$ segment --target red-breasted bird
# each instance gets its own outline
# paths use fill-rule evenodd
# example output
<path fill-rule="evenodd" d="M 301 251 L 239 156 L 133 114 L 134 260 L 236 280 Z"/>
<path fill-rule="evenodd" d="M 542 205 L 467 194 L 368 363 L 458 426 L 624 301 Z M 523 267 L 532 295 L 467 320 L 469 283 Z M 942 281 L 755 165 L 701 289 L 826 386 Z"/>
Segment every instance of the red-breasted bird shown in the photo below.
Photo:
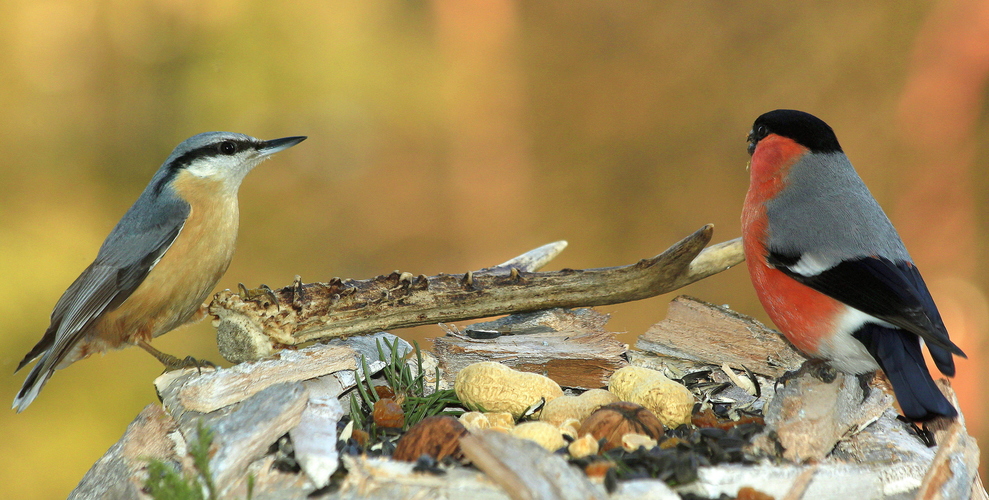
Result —
<path fill-rule="evenodd" d="M 793 110 L 774 110 L 757 118 L 748 137 L 750 184 L 742 212 L 742 236 L 747 264 L 756 293 L 771 319 L 797 348 L 813 357 L 828 360 L 833 367 L 849 374 L 862 374 L 882 369 L 890 380 L 904 416 L 916 422 L 958 413 L 934 384 L 921 351 L 922 339 L 940 372 L 950 377 L 955 373 L 953 355 L 966 356 L 950 339 L 930 292 L 896 231 L 847 158 L 830 126 L 811 114 Z"/>
<path fill-rule="evenodd" d="M 194 136 L 180 143 L 153 176 L 149 184 L 104 241 L 95 260 L 68 288 L 54 307 L 50 325 L 41 339 L 19 364 L 17 370 L 38 358 L 13 403 L 18 412 L 23 411 L 36 397 L 54 371 L 93 354 L 134 345 L 140 346 L 170 368 L 196 362 L 190 358 L 183 362 L 150 346 L 150 340 L 192 320 L 231 261 L 239 223 L 237 193 L 243 179 L 253 168 L 273 154 L 295 145 L 306 138 L 300 136 L 264 141 L 245 135 L 226 132 L 209 132 Z"/>

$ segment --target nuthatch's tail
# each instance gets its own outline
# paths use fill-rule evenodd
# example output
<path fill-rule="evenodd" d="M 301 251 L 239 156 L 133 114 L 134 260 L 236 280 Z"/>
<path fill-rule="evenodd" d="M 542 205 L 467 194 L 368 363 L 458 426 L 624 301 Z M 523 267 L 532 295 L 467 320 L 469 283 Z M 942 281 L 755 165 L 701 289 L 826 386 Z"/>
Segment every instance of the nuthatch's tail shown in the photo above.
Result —
<path fill-rule="evenodd" d="M 15 398 L 13 403 L 13 407 L 19 413 L 29 406 L 38 395 L 43 387 L 52 375 L 55 369 L 49 358 L 49 353 L 45 353 L 30 371 L 21 389 Z"/>
<path fill-rule="evenodd" d="M 13 407 L 19 414 L 36 398 L 55 370 L 68 353 L 64 347 L 59 349 L 55 342 L 56 332 L 60 322 L 55 322 L 46 332 L 42 338 L 22 360 L 15 371 L 15 373 L 36 359 L 36 363 L 32 368 L 25 380 L 13 403 Z"/>

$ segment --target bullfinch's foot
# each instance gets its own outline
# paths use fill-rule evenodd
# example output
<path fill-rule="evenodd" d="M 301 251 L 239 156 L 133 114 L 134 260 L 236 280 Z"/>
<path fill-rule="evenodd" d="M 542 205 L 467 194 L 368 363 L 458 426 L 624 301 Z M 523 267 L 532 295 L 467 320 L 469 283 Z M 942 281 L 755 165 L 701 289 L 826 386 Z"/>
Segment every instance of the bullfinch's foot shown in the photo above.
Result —
<path fill-rule="evenodd" d="M 870 384 L 875 377 L 876 372 L 868 372 L 861 374 L 857 374 L 856 377 L 858 381 L 863 394 L 861 403 L 862 402 L 863 404 L 870 394 L 872 389 Z"/>
<path fill-rule="evenodd" d="M 276 308 L 280 309 L 279 301 L 277 296 L 271 288 L 265 284 L 261 284 L 258 288 L 248 289 L 242 283 L 238 283 L 239 294 L 242 299 L 248 301 L 260 301 L 260 299 L 267 299 L 268 302 L 276 306 Z"/>
<path fill-rule="evenodd" d="M 786 372 L 778 379 L 778 383 L 785 385 L 789 380 L 798 378 L 804 374 L 809 374 L 827 384 L 832 383 L 837 377 L 837 372 L 827 361 L 815 358 L 811 358 L 804 362 L 799 369 Z"/>
<path fill-rule="evenodd" d="M 928 428 L 927 422 L 922 422 L 921 425 L 901 415 L 900 414 L 897 418 L 907 424 L 907 429 L 916 435 L 920 441 L 930 448 L 936 446 L 936 442 L 934 432 Z"/>

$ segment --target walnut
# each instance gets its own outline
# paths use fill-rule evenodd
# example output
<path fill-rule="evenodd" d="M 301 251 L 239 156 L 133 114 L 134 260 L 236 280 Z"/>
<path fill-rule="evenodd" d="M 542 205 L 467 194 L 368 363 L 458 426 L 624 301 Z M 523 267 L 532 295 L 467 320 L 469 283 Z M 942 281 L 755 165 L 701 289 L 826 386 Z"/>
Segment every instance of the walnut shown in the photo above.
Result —
<path fill-rule="evenodd" d="M 596 440 L 606 439 L 601 451 L 607 451 L 614 448 L 622 446 L 622 437 L 627 434 L 642 434 L 657 440 L 664 434 L 663 426 L 653 413 L 641 405 L 625 401 L 603 406 L 584 421 L 578 433 L 582 437 L 588 434 L 592 435 Z"/>
<path fill-rule="evenodd" d="M 393 455 L 394 460 L 415 461 L 422 455 L 426 454 L 431 456 L 437 460 L 441 460 L 449 455 L 459 459 L 461 455 L 459 438 L 467 433 L 466 429 L 456 418 L 449 416 L 432 416 L 424 419 L 410 428 L 399 440 Z"/>

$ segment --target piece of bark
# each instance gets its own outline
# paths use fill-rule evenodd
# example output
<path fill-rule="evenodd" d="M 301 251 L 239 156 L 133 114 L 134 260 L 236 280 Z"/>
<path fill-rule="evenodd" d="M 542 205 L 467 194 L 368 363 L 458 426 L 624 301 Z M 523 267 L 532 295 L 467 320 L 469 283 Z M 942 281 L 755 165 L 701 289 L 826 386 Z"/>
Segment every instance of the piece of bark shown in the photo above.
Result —
<path fill-rule="evenodd" d="M 275 464 L 276 459 L 272 454 L 250 463 L 240 480 L 226 492 L 226 496 L 221 498 L 237 499 L 266 500 L 308 500 L 316 489 L 306 474 L 284 471 Z M 252 495 L 248 498 L 247 489 L 248 477 L 253 477 Z M 335 497 L 317 497 L 326 500 L 331 500 Z"/>
<path fill-rule="evenodd" d="M 177 390 L 178 402 L 185 410 L 208 413 L 244 400 L 272 385 L 287 382 L 302 381 L 345 370 L 356 370 L 358 353 L 347 346 L 314 345 L 300 350 L 283 350 L 271 358 L 259 361 L 239 364 L 229 368 L 213 369 L 199 369 L 191 368 L 166 372 L 154 381 L 159 395 Z"/>
<path fill-rule="evenodd" d="M 505 433 L 488 430 L 466 435 L 461 438 L 461 449 L 466 457 L 515 500 L 567 500 L 606 499 L 603 489 L 592 484 L 584 474 L 570 465 L 560 456 L 551 453 L 532 441 L 516 438 Z"/>
<path fill-rule="evenodd" d="M 801 478 L 802 474 L 809 468 L 817 469 L 806 488 L 803 499 L 824 500 L 875 500 L 887 498 L 883 493 L 882 482 L 877 472 L 871 469 L 864 469 L 854 464 L 829 464 L 801 465 L 779 464 L 747 465 L 735 464 L 698 468 L 698 480 L 691 483 L 673 488 L 680 494 L 691 493 L 704 498 L 717 498 L 723 494 L 733 498 L 742 486 L 749 486 L 778 499 L 783 499 Z"/>
<path fill-rule="evenodd" d="M 986 498 L 986 493 L 978 477 L 976 442 L 961 428 L 956 435 L 944 434 L 938 447 L 928 448 L 907 424 L 899 420 L 894 410 L 888 408 L 881 417 L 861 431 L 839 442 L 832 453 L 814 465 L 798 466 L 785 464 L 752 466 L 734 464 L 700 468 L 698 482 L 676 488 L 681 493 L 693 493 L 706 497 L 716 497 L 723 493 L 734 495 L 741 486 L 750 486 L 781 499 L 791 497 L 783 496 L 804 489 L 803 495 L 796 498 L 831 500 L 864 499 L 948 498 L 961 500 Z"/>
<path fill-rule="evenodd" d="M 566 308 L 613 304 L 647 298 L 671 291 L 730 267 L 743 260 L 740 243 L 733 241 L 704 249 L 714 232 L 709 224 L 657 256 L 623 267 L 538 273 L 520 266 L 544 264 L 548 259 L 512 259 L 516 264 L 457 275 L 445 274 L 429 277 L 396 272 L 389 275 L 361 281 L 334 279 L 327 283 L 293 284 L 248 301 L 228 290 L 218 293 L 209 307 L 217 330 L 221 354 L 232 363 L 269 355 L 276 347 L 335 337 L 365 334 L 382 330 L 465 320 L 560 307 Z"/>
<path fill-rule="evenodd" d="M 838 443 L 828 458 L 829 462 L 855 464 L 864 470 L 873 470 L 882 481 L 882 491 L 887 495 L 912 495 L 920 487 L 922 479 L 936 453 L 937 448 L 930 448 L 903 422 L 897 419 L 897 413 L 892 409 L 887 409 L 880 419 L 856 434 Z"/>
<path fill-rule="evenodd" d="M 213 442 L 211 449 L 210 467 L 217 489 L 222 497 L 243 478 L 248 465 L 265 455 L 270 446 L 299 423 L 308 400 L 308 391 L 300 381 L 273 385 L 257 393 L 241 403 L 237 403 L 228 414 L 216 419 L 210 419 L 205 425 L 213 432 Z M 196 432 L 184 433 L 187 441 L 193 443 L 198 437 Z"/>
<path fill-rule="evenodd" d="M 826 383 L 811 373 L 815 368 L 799 370 L 781 386 L 777 385 L 776 393 L 765 410 L 764 415 L 768 430 L 774 432 L 778 441 L 784 448 L 783 457 L 793 462 L 819 461 L 825 458 L 840 440 L 852 435 L 878 419 L 892 404 L 893 398 L 880 388 L 870 387 L 869 394 L 864 396 L 858 379 L 854 376 L 836 372 L 833 382 Z"/>
<path fill-rule="evenodd" d="M 653 479 L 639 479 L 637 480 L 629 480 L 620 482 L 616 491 L 607 498 L 612 500 L 682 500 L 682 497 L 674 491 L 664 482 Z"/>
<path fill-rule="evenodd" d="M 380 499 L 459 499 L 482 500 L 506 500 L 510 498 L 502 489 L 492 482 L 482 473 L 475 470 L 459 467 L 444 469 L 445 473 L 441 475 L 413 472 L 413 463 L 374 457 L 343 455 L 341 460 L 348 472 L 342 483 L 340 490 L 329 497 L 335 500 Z"/>
<path fill-rule="evenodd" d="M 916 497 L 925 500 L 938 500 L 961 499 L 970 496 L 974 498 L 987 498 L 986 492 L 978 475 L 979 453 L 976 439 L 968 435 L 963 420 L 952 422 L 945 432 L 939 435 L 938 450 L 924 476 Z"/>
<path fill-rule="evenodd" d="M 724 308 L 688 296 L 679 296 L 670 303 L 666 319 L 655 324 L 639 337 L 636 343 L 638 349 L 673 358 L 682 359 L 718 366 L 726 363 L 737 369 L 747 368 L 755 373 L 775 378 L 790 370 L 798 368 L 805 358 L 798 352 L 777 332 L 766 327 L 752 318 Z"/>
<path fill-rule="evenodd" d="M 142 491 L 147 476 L 146 469 L 150 460 L 156 459 L 168 462 L 182 462 L 175 449 L 175 443 L 168 435 L 176 430 L 176 422 L 165 413 L 160 405 L 154 404 L 147 406 L 127 428 L 122 438 L 107 451 L 84 476 L 78 485 L 69 495 L 69 500 L 82 500 L 111 498 L 124 500 L 146 498 Z"/>
<path fill-rule="evenodd" d="M 514 315 L 495 322 L 472 325 L 468 328 L 491 331 L 534 332 L 522 334 L 504 335 L 491 339 L 474 339 L 458 333 L 455 329 L 447 327 L 447 336 L 434 338 L 434 353 L 439 360 L 443 376 L 447 381 L 453 381 L 459 371 L 468 365 L 482 361 L 496 361 L 518 370 L 543 374 L 565 387 L 594 388 L 604 387 L 613 372 L 627 364 L 622 357 L 629 346 L 615 339 L 615 334 L 602 328 L 609 317 L 590 309 L 567 310 L 555 309 L 536 313 Z"/>
<path fill-rule="evenodd" d="M 289 432 L 295 450 L 295 458 L 304 472 L 317 488 L 323 488 L 329 483 L 330 477 L 337 469 L 339 456 L 336 448 L 337 442 L 337 424 L 345 413 L 338 399 L 337 385 L 333 379 L 318 379 L 305 382 L 309 395 L 307 405 L 297 426 Z"/>

